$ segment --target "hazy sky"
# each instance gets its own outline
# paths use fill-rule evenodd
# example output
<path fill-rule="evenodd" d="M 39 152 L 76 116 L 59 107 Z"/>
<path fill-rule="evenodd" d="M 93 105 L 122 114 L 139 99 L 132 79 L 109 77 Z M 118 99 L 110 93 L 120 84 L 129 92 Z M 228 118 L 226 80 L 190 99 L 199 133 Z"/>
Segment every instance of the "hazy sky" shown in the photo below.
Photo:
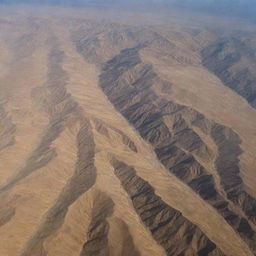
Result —
<path fill-rule="evenodd" d="M 44 3 L 53 4 L 69 4 L 74 5 L 89 4 L 105 4 L 114 5 L 122 3 L 126 4 L 139 3 L 146 5 L 159 4 L 163 4 L 170 7 L 174 7 L 184 8 L 188 10 L 195 11 L 206 12 L 214 14 L 223 15 L 230 15 L 248 18 L 256 20 L 256 0 L 0 0 L 0 3 L 27 3 L 46 4 Z"/>

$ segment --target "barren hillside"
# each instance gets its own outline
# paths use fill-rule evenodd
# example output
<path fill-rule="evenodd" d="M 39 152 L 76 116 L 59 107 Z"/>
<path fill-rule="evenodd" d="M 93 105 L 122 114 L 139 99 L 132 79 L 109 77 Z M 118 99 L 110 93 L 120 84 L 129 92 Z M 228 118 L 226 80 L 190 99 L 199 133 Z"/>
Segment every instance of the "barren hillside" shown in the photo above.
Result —
<path fill-rule="evenodd" d="M 256 142 L 256 45 L 255 28 L 251 27 L 241 32 L 240 24 L 219 26 L 219 21 L 202 25 L 195 17 L 189 22 L 180 18 L 178 13 L 168 17 L 145 12 L 115 11 L 108 9 L 35 8 L 6 6 L 1 8 L 0 29 L 0 256 L 221 256 L 256 256 Z M 229 26 L 237 29 L 225 31 Z"/>

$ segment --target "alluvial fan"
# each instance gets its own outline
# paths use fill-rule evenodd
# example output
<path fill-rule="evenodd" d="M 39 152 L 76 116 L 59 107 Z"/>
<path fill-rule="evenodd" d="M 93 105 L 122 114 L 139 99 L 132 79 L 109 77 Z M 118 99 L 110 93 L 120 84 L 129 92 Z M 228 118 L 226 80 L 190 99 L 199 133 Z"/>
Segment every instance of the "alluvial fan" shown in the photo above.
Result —
<path fill-rule="evenodd" d="M 87 8 L 79 9 L 65 7 L 31 7 L 14 5 L 1 7 L 0 30 L 0 256 L 9 256 L 212 256 L 256 256 L 256 163 L 255 159 L 256 139 L 256 40 L 255 27 L 248 27 L 241 32 L 236 20 L 223 27 L 214 22 L 202 25 L 203 15 L 188 22 L 173 12 L 170 16 L 137 11 Z"/>

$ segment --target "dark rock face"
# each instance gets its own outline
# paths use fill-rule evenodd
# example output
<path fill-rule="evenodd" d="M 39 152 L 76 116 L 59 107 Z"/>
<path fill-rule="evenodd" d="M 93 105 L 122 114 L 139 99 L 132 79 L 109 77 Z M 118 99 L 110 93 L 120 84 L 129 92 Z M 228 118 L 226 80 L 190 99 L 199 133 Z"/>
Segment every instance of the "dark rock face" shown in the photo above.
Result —
<path fill-rule="evenodd" d="M 66 215 L 68 211 L 69 206 L 73 204 L 79 197 L 87 191 L 94 185 L 96 178 L 96 169 L 94 165 L 94 161 L 95 147 L 93 136 L 89 122 L 89 120 L 84 120 L 80 129 L 77 136 L 77 144 L 78 150 L 76 166 L 74 173 L 67 184 L 66 184 L 52 208 L 47 212 L 45 217 L 42 222 L 37 231 L 32 237 L 29 241 L 21 255 L 26 256 L 35 255 L 42 251 L 45 251 L 43 243 L 49 236 L 55 232 L 61 227 Z"/>
<path fill-rule="evenodd" d="M 236 22 L 225 22 L 225 27 L 218 29 L 222 21 L 206 20 L 201 26 L 199 17 L 179 17 L 175 9 L 171 18 L 160 15 L 137 10 L 85 8 L 81 10 L 62 8 L 3 7 L 0 20 L 0 177 L 0 256 L 170 256 L 256 256 L 256 204 L 253 185 L 253 147 L 255 143 L 253 125 L 256 116 L 253 108 L 228 88 L 221 85 L 203 66 L 198 51 L 214 40 Z M 255 48 L 254 35 L 247 37 L 255 28 L 249 27 L 243 32 L 238 31 L 244 24 L 240 24 L 225 35 L 228 39 L 222 41 L 215 53 L 221 65 L 214 66 L 219 74 L 230 81 L 230 88 L 236 89 L 250 102 L 254 101 L 253 91 Z M 230 97 L 223 112 L 221 107 L 225 105 L 226 93 Z M 213 96 L 207 106 L 204 98 Z M 238 34 L 236 39 L 229 37 L 231 33 Z"/>
<path fill-rule="evenodd" d="M 92 219 L 87 232 L 86 236 L 87 240 L 84 244 L 79 256 L 111 256 L 111 241 L 109 235 L 109 231 L 111 227 L 111 221 L 109 221 L 110 217 L 114 221 L 119 230 L 121 231 L 118 238 L 119 243 L 121 243 L 120 250 L 121 255 L 140 256 L 140 254 L 135 246 L 129 229 L 126 223 L 122 220 L 118 218 L 113 216 L 114 210 L 115 205 L 111 198 L 107 195 L 100 191 L 97 191 L 97 194 L 93 200 Z"/>
<path fill-rule="evenodd" d="M 253 67 L 255 67 L 256 62 L 256 58 L 255 54 L 256 50 L 255 45 L 250 37 L 249 38 L 245 37 L 237 38 L 227 38 L 218 41 L 209 45 L 209 46 L 202 50 L 203 65 L 207 67 L 211 71 L 217 75 L 223 82 L 227 86 L 236 92 L 240 95 L 245 98 L 252 107 L 256 108 L 256 78 L 255 73 Z"/>
<path fill-rule="evenodd" d="M 104 195 L 100 196 L 95 199 L 93 208 L 92 213 L 92 218 L 87 235 L 87 241 L 84 245 L 80 254 L 80 256 L 109 256 L 110 254 L 108 244 L 108 238 L 109 224 L 106 218 L 112 215 L 114 203 L 111 199 Z"/>
<path fill-rule="evenodd" d="M 137 153 L 138 151 L 138 150 L 135 144 L 131 139 L 129 136 L 128 136 L 123 132 L 121 130 L 109 125 L 98 119 L 95 119 L 94 122 L 96 130 L 101 134 L 109 138 L 109 130 L 111 130 L 120 136 L 123 143 L 126 146 L 132 151 Z"/>
<path fill-rule="evenodd" d="M 100 75 L 100 86 L 111 102 L 138 131 L 142 137 L 152 145 L 158 158 L 167 169 L 181 179 L 221 214 L 229 224 L 233 227 L 255 252 L 256 233 L 249 221 L 255 222 L 255 199 L 248 194 L 243 187 L 243 182 L 240 176 L 239 157 L 241 153 L 240 140 L 237 134 L 229 128 L 228 128 L 209 120 L 200 113 L 192 109 L 167 100 L 160 97 L 154 92 L 152 88 L 154 84 L 163 84 L 167 82 L 161 80 L 154 71 L 151 66 L 143 64 L 139 56 L 140 47 L 124 50 L 118 55 L 105 64 Z M 211 138 L 215 142 L 218 149 L 218 156 L 215 163 L 216 167 L 216 175 L 218 175 L 225 193 L 219 192 L 216 187 L 216 182 L 213 176 L 198 160 L 199 158 L 207 159 L 211 158 L 211 151 L 193 127 L 199 128 L 203 133 Z M 247 216 L 246 218 L 232 207 L 233 203 L 241 208 Z M 127 73 L 129 73 L 129 79 L 127 79 Z M 167 117 L 170 122 L 165 121 Z M 241 228 L 246 225 L 245 229 Z"/>
<path fill-rule="evenodd" d="M 73 175 L 64 187 L 54 205 L 46 213 L 39 227 L 25 246 L 21 254 L 22 256 L 37 255 L 47 255 L 47 251 L 44 248 L 44 241 L 61 227 L 67 213 L 69 206 L 73 203 L 84 193 L 94 185 L 96 178 L 96 169 L 94 165 L 95 146 L 94 142 L 94 138 L 90 121 L 85 116 L 81 115 L 76 103 L 67 92 L 65 87 L 67 76 L 61 65 L 63 60 L 64 54 L 59 50 L 57 42 L 53 47 L 49 57 L 49 67 L 48 80 L 45 85 L 35 90 L 32 95 L 41 105 L 42 110 L 46 112 L 49 116 L 49 125 L 41 139 L 37 148 L 32 153 L 23 169 L 15 176 L 10 181 L 10 182 L 1 188 L 0 192 L 4 192 L 12 187 L 16 183 L 28 175 L 32 172 L 37 170 L 47 164 L 56 154 L 54 149 L 52 143 L 64 129 L 71 115 L 78 120 L 80 126 L 77 135 L 77 160 Z"/>
<path fill-rule="evenodd" d="M 58 230 L 62 225 L 64 219 L 68 211 L 69 206 L 73 204 L 79 197 L 87 191 L 94 185 L 96 178 L 97 172 L 94 163 L 95 146 L 93 136 L 90 125 L 89 120 L 84 120 L 80 129 L 77 135 L 77 146 L 78 150 L 77 157 L 76 168 L 73 175 L 63 189 L 60 194 L 52 208 L 47 212 L 45 217 L 42 222 L 37 231 L 30 239 L 24 250 L 21 255 L 24 256 L 36 255 L 40 252 L 45 250 L 43 244 L 46 239 L 52 234 Z"/>
<path fill-rule="evenodd" d="M 148 227 L 154 238 L 165 250 L 167 255 L 177 256 L 180 255 L 198 255 L 202 256 L 211 255 L 212 252 L 215 255 L 224 255 L 221 251 L 217 249 L 215 244 L 208 239 L 202 232 L 202 231 L 185 218 L 179 211 L 166 204 L 160 197 L 156 195 L 153 188 L 145 181 L 136 175 L 136 171 L 130 166 L 128 166 L 124 163 L 114 159 L 112 162 L 116 176 L 119 178 L 122 185 L 131 199 L 134 207 L 144 224 Z"/>
<path fill-rule="evenodd" d="M 240 138 L 233 131 L 222 126 L 216 124 L 212 129 L 211 133 L 213 138 L 218 146 L 219 150 L 219 155 L 216 161 L 216 166 L 220 176 L 222 185 L 227 194 L 227 197 L 236 204 L 240 205 L 241 208 L 252 222 L 256 224 L 256 200 L 245 191 L 243 187 L 243 182 L 239 174 L 239 156 L 241 152 L 241 148 L 239 146 Z"/>

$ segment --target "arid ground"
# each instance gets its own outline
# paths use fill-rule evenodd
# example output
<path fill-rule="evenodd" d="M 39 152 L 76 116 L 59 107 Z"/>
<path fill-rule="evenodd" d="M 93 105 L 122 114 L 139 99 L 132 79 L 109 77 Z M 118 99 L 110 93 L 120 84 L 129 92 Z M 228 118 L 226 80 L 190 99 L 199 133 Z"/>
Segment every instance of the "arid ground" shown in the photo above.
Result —
<path fill-rule="evenodd" d="M 185 16 L 178 12 L 167 14 L 137 11 L 86 8 L 80 9 L 50 7 L 2 6 L 0 10 L 0 256 L 198 256 L 256 256 L 256 34 L 256 27 L 244 21 L 220 19 L 195 15 Z"/>

